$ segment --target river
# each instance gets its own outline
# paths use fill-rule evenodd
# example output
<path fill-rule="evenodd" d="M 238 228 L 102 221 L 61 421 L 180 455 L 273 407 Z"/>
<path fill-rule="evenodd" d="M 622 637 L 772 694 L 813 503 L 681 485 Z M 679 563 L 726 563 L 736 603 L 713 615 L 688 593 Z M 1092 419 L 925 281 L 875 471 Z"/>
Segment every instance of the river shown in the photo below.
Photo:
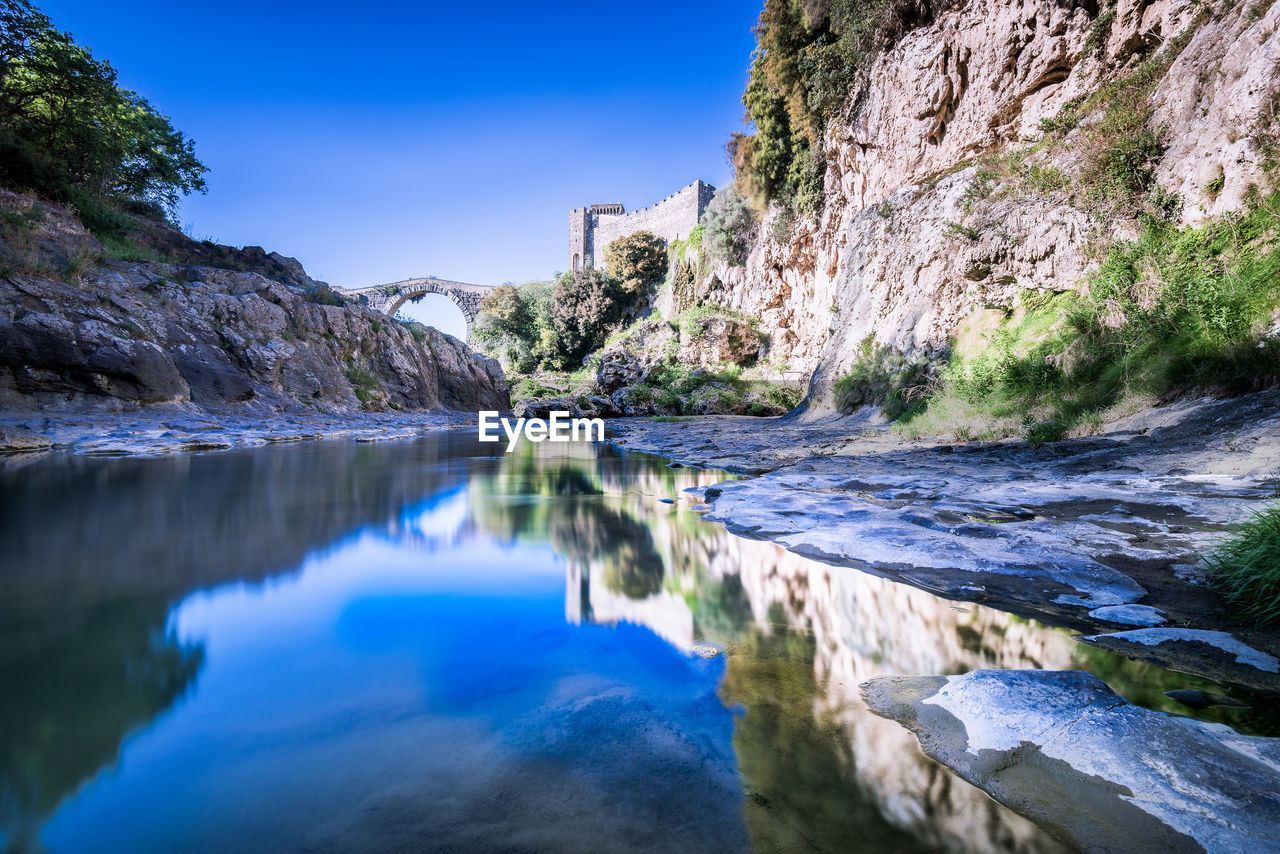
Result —
<path fill-rule="evenodd" d="M 149 459 L 50 455 L 0 460 L 0 849 L 17 852 L 761 851 L 1059 851 L 1060 844 L 922 754 L 913 734 L 867 711 L 857 686 L 871 677 L 896 674 L 956 674 L 979 668 L 1084 669 L 1139 705 L 1187 713 L 1161 693 L 1172 687 L 1219 687 L 1077 643 L 1063 630 L 849 569 L 815 562 L 702 520 L 683 490 L 724 480 L 723 472 L 665 466 L 665 460 L 604 445 L 530 445 L 498 457 L 467 434 L 445 433 L 417 440 L 377 443 L 334 441 Z M 1220 708 L 1207 714 L 1248 732 L 1268 725 Z"/>

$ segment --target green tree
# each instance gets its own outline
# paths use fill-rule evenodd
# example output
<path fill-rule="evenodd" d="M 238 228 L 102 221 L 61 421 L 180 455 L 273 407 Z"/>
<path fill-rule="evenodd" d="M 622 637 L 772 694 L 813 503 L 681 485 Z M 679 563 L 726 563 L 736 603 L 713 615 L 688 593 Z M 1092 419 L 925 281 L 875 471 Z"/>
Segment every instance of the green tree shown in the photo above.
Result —
<path fill-rule="evenodd" d="M 606 270 L 619 284 L 622 290 L 633 295 L 647 295 L 649 288 L 665 274 L 668 265 L 666 241 L 648 231 L 639 231 L 614 240 L 605 247 L 604 254 Z"/>
<path fill-rule="evenodd" d="M 84 195 L 170 214 L 181 195 L 204 191 L 206 167 L 195 156 L 194 145 L 143 97 L 117 85 L 117 70 L 53 27 L 48 18 L 24 0 L 0 0 L 0 145 L 6 154 L 0 166 L 0 180 L 66 200 L 79 201 Z"/>
<path fill-rule="evenodd" d="M 494 289 L 481 303 L 480 309 L 489 319 L 492 328 L 495 332 L 504 333 L 527 339 L 531 337 L 533 319 L 526 301 L 517 288 L 511 285 L 503 285 Z"/>
<path fill-rule="evenodd" d="M 551 317 L 556 339 L 556 348 L 565 366 L 573 365 L 602 344 L 610 328 L 621 319 L 630 297 L 613 278 L 603 271 L 587 268 L 583 270 L 562 274 L 556 282 L 552 300 Z"/>

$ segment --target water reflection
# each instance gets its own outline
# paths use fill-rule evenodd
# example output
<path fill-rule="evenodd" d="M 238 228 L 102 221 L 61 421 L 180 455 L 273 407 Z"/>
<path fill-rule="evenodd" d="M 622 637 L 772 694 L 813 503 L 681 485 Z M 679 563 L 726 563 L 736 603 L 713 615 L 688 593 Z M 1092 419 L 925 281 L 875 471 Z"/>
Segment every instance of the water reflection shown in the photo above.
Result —
<path fill-rule="evenodd" d="M 0 833 L 11 851 L 547 850 L 818 851 L 848 850 L 1049 851 L 1058 847 L 1037 829 L 923 756 L 907 731 L 866 711 L 856 685 L 877 675 L 955 673 L 979 667 L 1091 668 L 1136 701 L 1173 705 L 1158 692 L 1197 683 L 1073 643 L 1065 633 L 979 606 L 951 603 L 914 588 L 806 560 L 766 543 L 734 537 L 684 507 L 659 501 L 723 477 L 597 446 L 529 446 L 496 460 L 464 436 L 382 445 L 333 443 L 160 460 L 49 459 L 2 474 L 0 602 Z M 687 654 L 701 640 L 715 641 L 728 653 L 709 662 Z"/>

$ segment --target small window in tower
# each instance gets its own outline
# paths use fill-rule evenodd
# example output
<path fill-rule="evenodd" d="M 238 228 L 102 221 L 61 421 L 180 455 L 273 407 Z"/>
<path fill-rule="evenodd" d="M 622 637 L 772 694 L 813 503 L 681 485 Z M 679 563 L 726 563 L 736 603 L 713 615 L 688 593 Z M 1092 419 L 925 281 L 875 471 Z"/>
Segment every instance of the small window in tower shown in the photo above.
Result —
<path fill-rule="evenodd" d="M 574 253 L 572 260 L 573 272 L 580 272 L 580 256 L 578 253 Z"/>

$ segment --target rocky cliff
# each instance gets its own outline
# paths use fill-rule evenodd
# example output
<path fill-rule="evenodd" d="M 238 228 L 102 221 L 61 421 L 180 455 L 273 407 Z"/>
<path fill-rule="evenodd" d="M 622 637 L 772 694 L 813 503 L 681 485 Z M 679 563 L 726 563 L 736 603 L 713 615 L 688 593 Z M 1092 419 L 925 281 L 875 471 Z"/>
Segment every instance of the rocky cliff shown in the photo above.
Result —
<path fill-rule="evenodd" d="M 509 405 L 506 380 L 497 361 L 472 352 L 464 343 L 420 324 L 405 324 L 343 300 L 326 286 L 310 279 L 296 260 L 253 247 L 241 249 L 193 241 L 171 229 L 138 220 L 125 250 L 111 253 L 66 209 L 0 190 L 0 407 L 7 409 L 61 411 L 133 409 L 160 404 L 236 412 L 338 412 L 358 410 L 506 409 Z"/>
<path fill-rule="evenodd" d="M 1097 195 L 1084 192 L 1098 128 L 1122 107 L 1131 111 L 1122 135 L 1150 131 L 1157 142 L 1151 167 L 1154 188 L 1176 204 L 1175 221 L 1191 225 L 1239 208 L 1273 168 L 1280 90 L 1280 6 L 1259 2 L 1196 3 L 1189 0 L 1121 0 L 1111 5 L 1043 0 L 957 0 L 927 24 L 908 32 L 872 62 L 845 113 L 826 128 L 825 201 L 820 215 L 788 228 L 775 209 L 759 229 L 744 267 L 719 262 L 685 300 L 717 304 L 761 318 L 775 358 L 812 374 L 805 408 L 811 416 L 832 411 L 833 381 L 848 369 L 866 336 L 905 352 L 940 359 L 962 321 L 984 308 L 1006 311 L 1029 291 L 1063 291 L 1076 289 L 1108 240 L 1137 235 L 1139 210 L 1100 206 Z"/>

